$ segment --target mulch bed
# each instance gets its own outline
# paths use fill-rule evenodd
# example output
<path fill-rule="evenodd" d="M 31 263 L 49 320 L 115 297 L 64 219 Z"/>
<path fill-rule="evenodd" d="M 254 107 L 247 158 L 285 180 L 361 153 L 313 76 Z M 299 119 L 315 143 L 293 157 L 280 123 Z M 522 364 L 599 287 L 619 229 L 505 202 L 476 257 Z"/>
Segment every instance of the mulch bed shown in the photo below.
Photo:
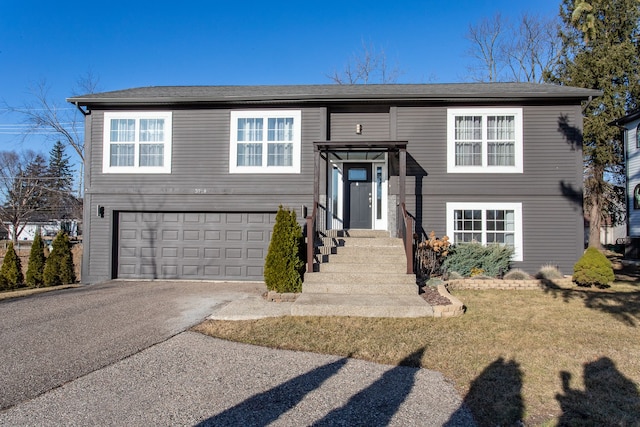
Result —
<path fill-rule="evenodd" d="M 430 286 L 423 286 L 420 290 L 420 295 L 428 304 L 432 306 L 439 305 L 450 305 L 451 301 L 447 298 L 441 295 L 438 291 L 436 287 Z"/>

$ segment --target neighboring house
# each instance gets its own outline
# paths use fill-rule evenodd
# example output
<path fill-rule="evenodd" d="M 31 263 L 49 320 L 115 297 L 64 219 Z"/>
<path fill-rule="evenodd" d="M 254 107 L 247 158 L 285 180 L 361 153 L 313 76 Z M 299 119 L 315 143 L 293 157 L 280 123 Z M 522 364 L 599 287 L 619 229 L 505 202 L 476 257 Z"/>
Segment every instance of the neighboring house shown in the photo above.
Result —
<path fill-rule="evenodd" d="M 70 237 L 74 238 L 78 237 L 78 233 L 79 229 L 77 220 L 50 220 L 52 221 L 31 222 L 27 223 L 18 234 L 17 239 L 19 241 L 33 241 L 38 231 L 42 237 L 53 238 L 61 230 L 66 231 Z M 7 224 L 8 230 L 8 239 L 12 239 L 14 231 L 12 224 Z"/>
<path fill-rule="evenodd" d="M 587 89 L 522 83 L 483 84 L 145 87 L 69 98 L 86 116 L 83 282 L 93 282 L 116 278 L 151 278 L 260 280 L 275 214 L 279 204 L 296 209 L 300 221 L 319 203 L 318 222 L 326 228 L 386 230 L 395 237 L 401 218 L 398 207 L 405 201 L 408 213 L 416 219 L 415 231 L 419 237 L 433 230 L 440 236 L 447 234 L 455 242 L 496 242 L 514 247 L 513 265 L 535 273 L 542 264 L 552 263 L 568 273 L 583 251 L 581 102 L 602 92 Z"/>
<path fill-rule="evenodd" d="M 640 109 L 635 109 L 625 116 L 611 123 L 624 129 L 624 144 L 626 175 L 626 205 L 627 213 L 626 236 L 626 256 L 633 258 L 640 258 Z"/>

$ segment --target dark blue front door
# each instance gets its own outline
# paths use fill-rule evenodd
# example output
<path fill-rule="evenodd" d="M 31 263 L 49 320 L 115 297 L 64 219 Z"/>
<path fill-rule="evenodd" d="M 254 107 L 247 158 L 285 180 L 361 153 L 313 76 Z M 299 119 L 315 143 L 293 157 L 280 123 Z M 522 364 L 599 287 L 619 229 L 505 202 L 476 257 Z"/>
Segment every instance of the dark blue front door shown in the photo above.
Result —
<path fill-rule="evenodd" d="M 345 216 L 345 222 L 346 228 L 361 229 L 372 229 L 372 191 L 371 164 L 367 163 L 355 163 L 351 164 L 347 163 L 344 168 L 346 177 L 345 184 L 345 204 L 346 209 Z"/>

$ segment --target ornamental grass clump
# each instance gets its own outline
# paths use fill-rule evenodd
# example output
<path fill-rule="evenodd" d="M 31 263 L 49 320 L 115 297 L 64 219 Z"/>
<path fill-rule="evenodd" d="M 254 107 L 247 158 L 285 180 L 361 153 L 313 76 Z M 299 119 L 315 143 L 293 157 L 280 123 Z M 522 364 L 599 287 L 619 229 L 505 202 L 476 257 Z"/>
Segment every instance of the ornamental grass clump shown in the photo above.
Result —
<path fill-rule="evenodd" d="M 11 290 L 22 286 L 24 282 L 24 279 L 21 266 L 21 262 L 14 249 L 13 242 L 9 242 L 2 265 L 0 268 L 0 288 L 4 290 Z"/>
<path fill-rule="evenodd" d="M 46 258 L 44 252 L 44 244 L 39 233 L 35 237 L 31 249 L 25 279 L 25 284 L 30 287 L 40 287 L 44 285 L 43 276 L 43 271 L 45 266 Z"/>
<path fill-rule="evenodd" d="M 557 266 L 551 264 L 547 264 L 542 266 L 536 275 L 536 278 L 540 279 L 549 280 L 556 280 L 563 279 L 564 277 L 563 273 L 559 270 Z"/>
<path fill-rule="evenodd" d="M 503 277 L 503 279 L 508 280 L 516 280 L 514 281 L 526 280 L 531 279 L 531 277 L 528 273 L 521 269 L 515 268 L 517 269 L 512 269 L 507 272 Z"/>
<path fill-rule="evenodd" d="M 509 268 L 510 260 L 513 254 L 513 248 L 496 244 L 485 246 L 478 243 L 460 243 L 450 247 L 448 255 L 444 261 L 443 265 L 446 270 L 450 272 L 456 272 L 465 277 L 476 276 L 481 275 L 493 277 L 501 277 Z"/>
<path fill-rule="evenodd" d="M 302 252 L 302 230 L 297 221 L 295 211 L 284 208 L 280 205 L 277 213 L 274 227 L 265 262 L 264 275 L 265 283 L 268 290 L 283 293 L 297 293 L 302 291 L 302 277 L 304 262 L 301 256 Z"/>
<path fill-rule="evenodd" d="M 52 244 L 52 250 L 46 261 L 43 273 L 43 282 L 45 286 L 52 286 L 75 283 L 76 279 L 71 250 L 71 244 L 67 235 L 61 230 L 56 236 Z"/>
<path fill-rule="evenodd" d="M 606 287 L 610 283 L 614 281 L 615 277 L 611 263 L 602 253 L 595 248 L 589 247 L 574 266 L 573 281 L 581 286 L 589 286 Z"/>

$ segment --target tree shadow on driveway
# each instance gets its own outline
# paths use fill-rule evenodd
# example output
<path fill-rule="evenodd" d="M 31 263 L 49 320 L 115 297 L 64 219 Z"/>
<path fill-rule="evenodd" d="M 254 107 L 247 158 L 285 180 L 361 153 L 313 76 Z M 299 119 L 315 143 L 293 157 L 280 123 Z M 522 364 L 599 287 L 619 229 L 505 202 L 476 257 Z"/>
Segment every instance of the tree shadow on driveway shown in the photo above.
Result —
<path fill-rule="evenodd" d="M 262 393 L 257 394 L 235 406 L 224 411 L 198 424 L 199 427 L 236 425 L 241 426 L 266 426 L 277 419 L 281 415 L 296 406 L 307 394 L 321 386 L 323 382 L 337 373 L 347 362 L 349 358 L 343 358 L 334 362 L 322 366 L 296 377 Z"/>

